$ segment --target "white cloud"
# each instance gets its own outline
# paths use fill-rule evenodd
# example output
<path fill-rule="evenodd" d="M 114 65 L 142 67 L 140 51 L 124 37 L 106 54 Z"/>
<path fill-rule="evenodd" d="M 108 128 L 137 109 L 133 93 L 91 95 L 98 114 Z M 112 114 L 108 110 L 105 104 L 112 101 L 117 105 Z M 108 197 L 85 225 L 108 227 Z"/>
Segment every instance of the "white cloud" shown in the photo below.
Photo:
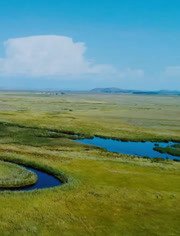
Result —
<path fill-rule="evenodd" d="M 165 70 L 165 75 L 169 77 L 180 77 L 180 66 L 168 66 Z"/>
<path fill-rule="evenodd" d="M 110 65 L 97 65 L 90 62 L 85 58 L 84 54 L 86 50 L 85 44 L 79 42 L 75 43 L 71 38 L 62 36 L 36 36 L 21 38 L 9 39 L 4 43 L 5 49 L 5 57 L 0 59 L 0 74 L 7 75 L 47 76 L 71 75 L 90 74 L 115 73 L 116 70 Z"/>
<path fill-rule="evenodd" d="M 111 65 L 105 64 L 96 64 L 85 58 L 86 47 L 84 43 L 78 42 L 74 42 L 71 38 L 63 36 L 47 35 L 42 36 L 35 36 L 20 38 L 16 38 L 7 40 L 4 44 L 5 50 L 5 56 L 2 58 L 0 58 L 0 76 L 30 76 L 34 77 L 51 76 L 59 76 L 74 75 L 72 76 L 81 75 L 87 75 L 91 74 L 102 75 L 111 75 L 119 77 L 143 77 L 143 71 L 139 69 L 131 69 L 129 68 L 119 72 L 116 68 Z"/>

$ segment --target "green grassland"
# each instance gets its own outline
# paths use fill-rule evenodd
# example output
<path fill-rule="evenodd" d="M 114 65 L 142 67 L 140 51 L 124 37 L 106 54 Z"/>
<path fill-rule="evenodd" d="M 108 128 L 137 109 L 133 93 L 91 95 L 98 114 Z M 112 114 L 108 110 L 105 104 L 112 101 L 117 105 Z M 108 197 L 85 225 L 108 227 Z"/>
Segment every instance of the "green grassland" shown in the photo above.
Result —
<path fill-rule="evenodd" d="M 180 235 L 179 219 L 180 205 L 179 173 L 180 171 L 179 162 L 145 159 L 107 152 L 102 149 L 79 144 L 71 140 L 76 133 L 89 136 L 96 135 L 134 140 L 180 140 L 179 127 L 179 97 L 137 96 L 117 95 L 113 96 L 76 94 L 59 96 L 48 96 L 30 93 L 1 93 L 0 98 L 0 160 L 29 165 L 51 172 L 65 183 L 59 187 L 29 192 L 0 192 L 0 234 L 5 235 L 116 235 Z"/>
<path fill-rule="evenodd" d="M 0 161 L 0 189 L 3 188 L 10 188 L 27 186 L 35 183 L 37 179 L 37 176 L 33 173 L 24 168 L 11 163 Z"/>
<path fill-rule="evenodd" d="M 76 133 L 82 133 L 90 136 L 95 135 L 119 138 L 127 140 L 173 140 L 180 141 L 180 97 L 176 96 L 154 96 L 120 95 L 106 95 L 76 94 L 57 96 L 45 95 L 29 93 L 30 94 L 22 93 L 0 93 L 0 121 L 6 121 L 33 127 L 45 127 L 58 130 L 73 131 Z"/>

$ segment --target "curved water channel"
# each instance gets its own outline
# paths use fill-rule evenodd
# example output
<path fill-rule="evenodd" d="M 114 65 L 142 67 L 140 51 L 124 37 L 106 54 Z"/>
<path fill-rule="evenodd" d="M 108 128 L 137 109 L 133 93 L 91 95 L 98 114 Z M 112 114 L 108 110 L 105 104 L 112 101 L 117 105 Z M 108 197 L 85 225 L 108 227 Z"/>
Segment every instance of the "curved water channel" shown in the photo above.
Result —
<path fill-rule="evenodd" d="M 173 160 L 180 161 L 180 157 L 178 156 L 173 156 L 169 154 L 165 153 L 158 153 L 160 152 L 154 150 L 153 148 L 157 145 L 161 147 L 164 147 L 175 144 L 174 142 L 141 142 L 135 142 L 131 141 L 125 142 L 125 141 L 96 137 L 92 138 L 84 139 L 79 139 L 75 140 L 76 142 L 89 145 L 92 145 L 103 148 L 111 152 L 113 152 L 125 154 L 145 157 L 154 158 L 158 158 L 169 159 Z M 59 186 L 63 184 L 59 179 L 51 174 L 45 172 L 41 170 L 36 169 L 32 167 L 22 166 L 31 171 L 35 173 L 37 176 L 37 180 L 35 184 L 27 186 L 14 188 L 1 188 L 0 191 L 10 190 L 11 191 L 26 191 L 42 189 L 54 187 Z"/>
<path fill-rule="evenodd" d="M 124 142 L 126 141 L 116 140 L 107 138 L 93 137 L 95 138 L 82 139 L 74 140 L 76 141 L 83 144 L 91 145 L 103 148 L 111 152 L 114 152 L 124 154 L 139 156 L 143 157 L 156 158 L 170 159 L 173 160 L 180 161 L 180 157 L 178 156 L 173 156 L 169 154 L 163 153 L 153 150 L 153 148 L 157 145 L 160 147 L 164 147 L 169 146 L 175 144 L 174 142 L 147 142 L 136 142 L 130 141 Z"/>
<path fill-rule="evenodd" d="M 4 191 L 8 190 L 13 191 L 25 191 L 36 190 L 48 188 L 59 186 L 63 184 L 59 179 L 52 175 L 45 172 L 41 170 L 37 170 L 37 169 L 31 167 L 27 167 L 23 165 L 23 167 L 32 172 L 36 174 L 37 176 L 37 182 L 32 185 L 20 187 L 10 188 L 1 188 L 0 191 Z"/>

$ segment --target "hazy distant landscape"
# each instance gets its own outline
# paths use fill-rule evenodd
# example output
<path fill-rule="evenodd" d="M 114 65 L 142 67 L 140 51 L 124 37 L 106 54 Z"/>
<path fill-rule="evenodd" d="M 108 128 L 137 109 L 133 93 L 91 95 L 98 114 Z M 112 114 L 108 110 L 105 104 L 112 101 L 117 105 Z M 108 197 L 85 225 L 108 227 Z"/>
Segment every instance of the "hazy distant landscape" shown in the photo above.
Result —
<path fill-rule="evenodd" d="M 150 95 L 178 95 L 178 96 L 180 95 L 180 91 L 163 90 L 155 91 L 150 91 L 146 90 L 148 91 L 138 90 L 129 90 L 116 88 L 112 87 L 114 88 L 97 88 L 90 90 L 90 92 L 95 93 L 102 93 L 119 94 L 142 94 L 147 95 L 145 94 Z"/>

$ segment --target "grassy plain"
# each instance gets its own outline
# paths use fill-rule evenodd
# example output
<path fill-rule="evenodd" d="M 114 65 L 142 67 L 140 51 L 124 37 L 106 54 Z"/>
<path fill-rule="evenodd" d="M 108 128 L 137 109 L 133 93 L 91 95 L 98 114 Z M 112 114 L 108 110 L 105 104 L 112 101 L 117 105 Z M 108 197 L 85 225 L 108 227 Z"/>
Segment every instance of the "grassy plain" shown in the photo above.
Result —
<path fill-rule="evenodd" d="M 30 185 L 35 183 L 37 179 L 37 176 L 33 173 L 24 168 L 11 163 L 0 161 L 0 189 L 3 188 L 9 188 L 20 187 Z"/>
<path fill-rule="evenodd" d="M 27 126 L 44 127 L 61 130 L 69 131 L 73 131 L 76 133 L 82 133 L 88 135 L 100 135 L 110 137 L 114 137 L 129 140 L 169 140 L 171 139 L 180 141 L 180 97 L 176 96 L 158 96 L 118 95 L 108 95 L 76 94 L 57 96 L 21 93 L 0 93 L 0 121 L 7 121 Z"/>
<path fill-rule="evenodd" d="M 67 183 L 59 187 L 44 190 L 28 192 L 0 192 L 0 234 L 21 235 L 164 235 L 180 235 L 179 218 L 179 202 L 180 198 L 179 179 L 179 163 L 171 161 L 156 161 L 112 153 L 96 148 L 75 143 L 71 139 L 73 132 L 88 135 L 98 135 L 135 140 L 180 140 L 179 127 L 179 97 L 173 97 L 105 95 L 78 95 L 48 96 L 35 94 L 9 93 L 2 93 L 0 100 L 0 159 L 17 163 L 23 163 L 51 171 L 62 180 L 66 179 Z"/>

